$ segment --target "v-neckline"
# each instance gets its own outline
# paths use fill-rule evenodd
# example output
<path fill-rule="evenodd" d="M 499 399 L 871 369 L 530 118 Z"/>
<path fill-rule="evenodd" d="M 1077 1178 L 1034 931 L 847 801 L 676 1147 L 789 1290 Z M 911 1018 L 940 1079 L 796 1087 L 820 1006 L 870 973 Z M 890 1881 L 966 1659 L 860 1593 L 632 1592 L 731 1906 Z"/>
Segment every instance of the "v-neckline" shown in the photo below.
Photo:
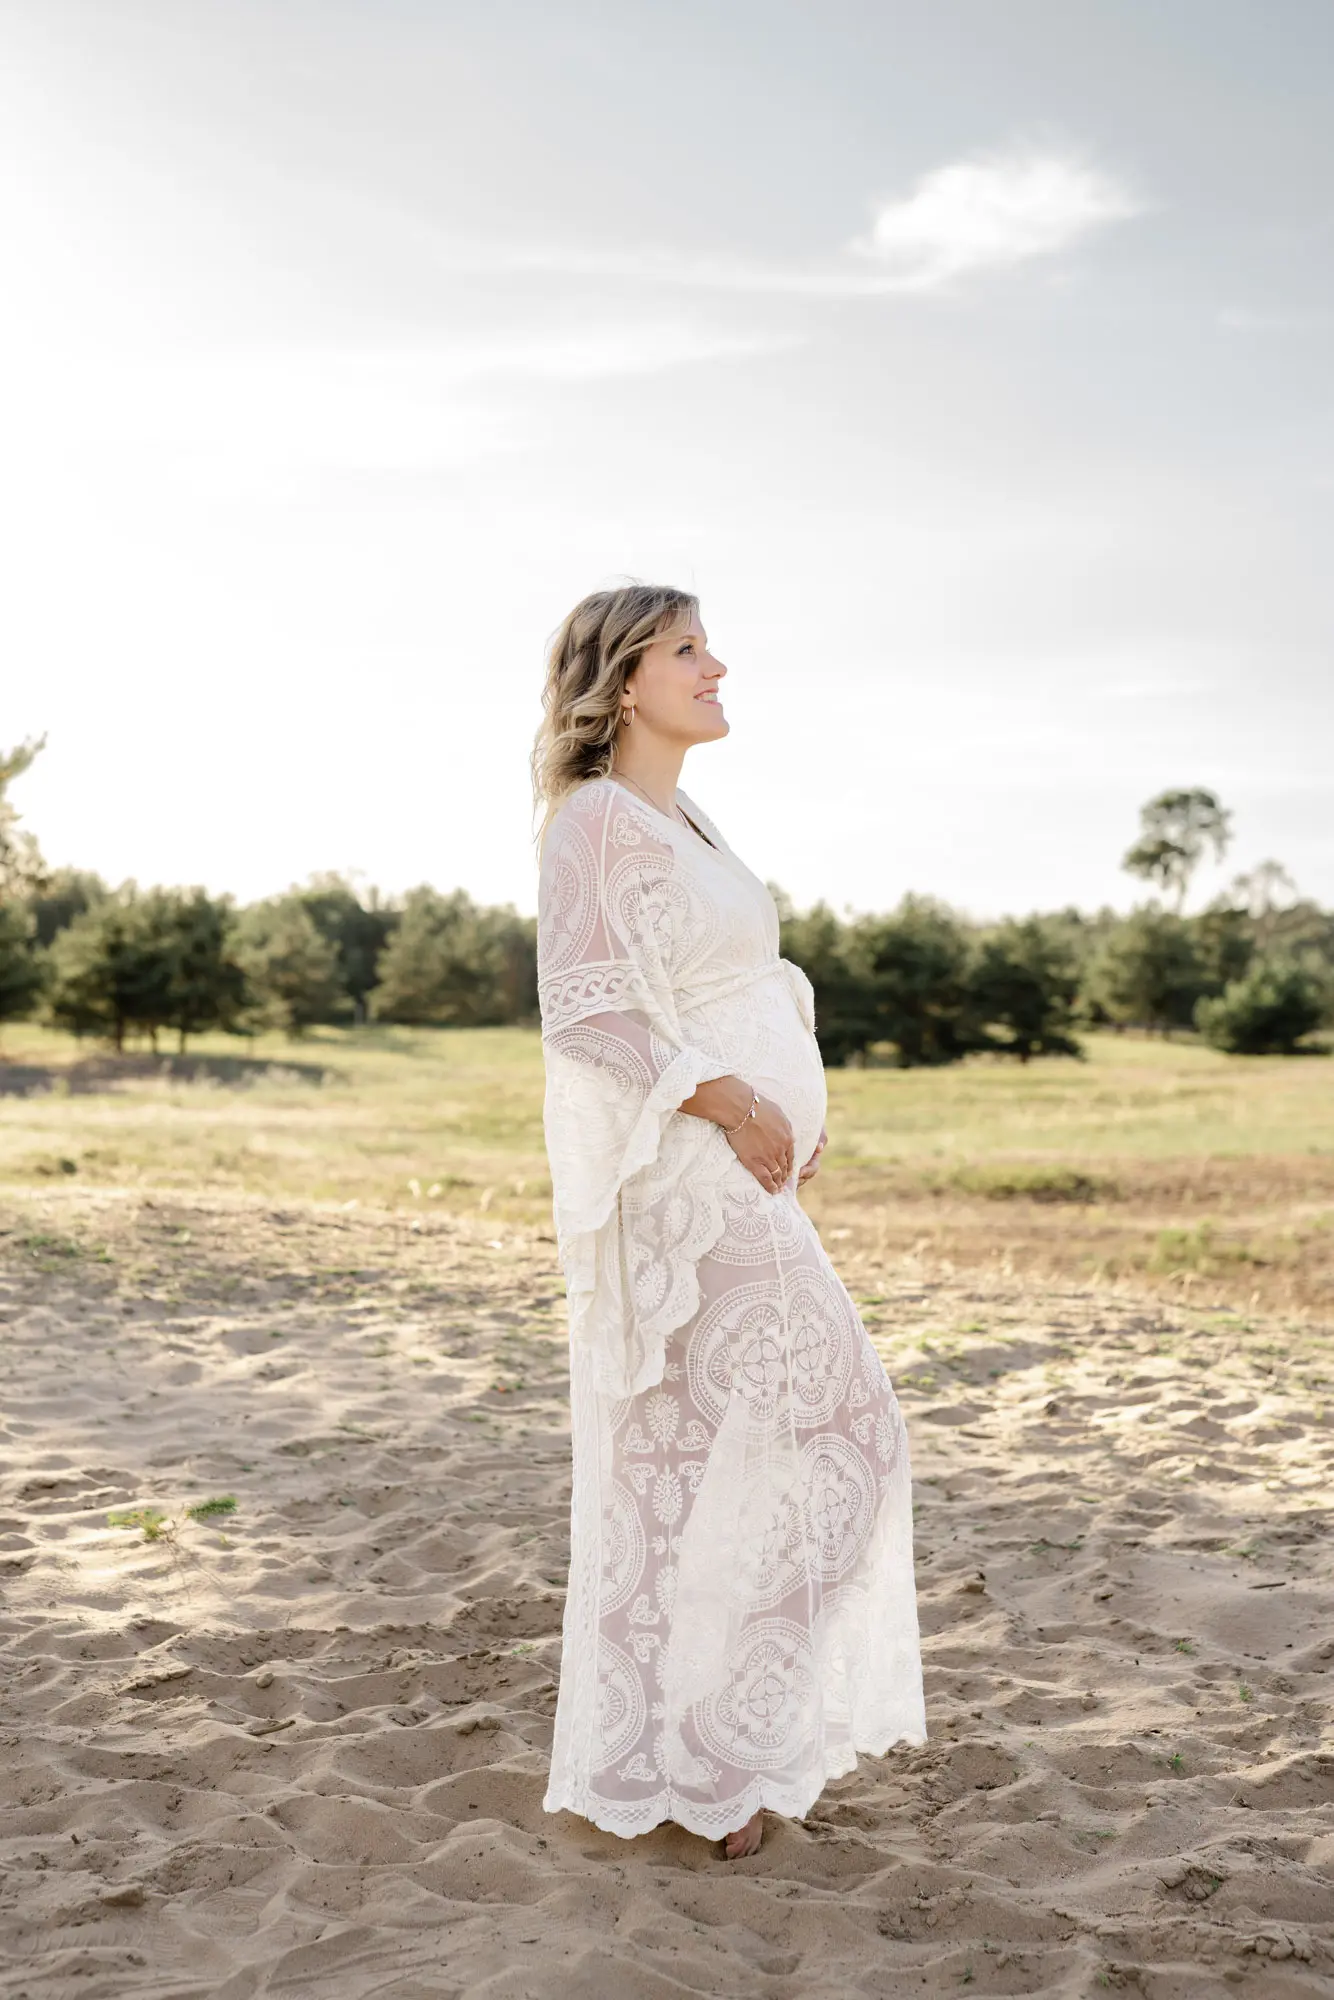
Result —
<path fill-rule="evenodd" d="M 704 843 L 715 853 L 721 852 L 689 815 L 683 806 L 678 807 L 685 821 Z"/>
<path fill-rule="evenodd" d="M 674 826 L 680 824 L 650 800 L 641 798 L 621 781 L 608 774 L 608 780 L 638 803 L 646 804 L 662 818 Z M 708 850 L 721 857 L 723 851 L 705 835 L 674 798 L 685 822 L 692 832 Z"/>

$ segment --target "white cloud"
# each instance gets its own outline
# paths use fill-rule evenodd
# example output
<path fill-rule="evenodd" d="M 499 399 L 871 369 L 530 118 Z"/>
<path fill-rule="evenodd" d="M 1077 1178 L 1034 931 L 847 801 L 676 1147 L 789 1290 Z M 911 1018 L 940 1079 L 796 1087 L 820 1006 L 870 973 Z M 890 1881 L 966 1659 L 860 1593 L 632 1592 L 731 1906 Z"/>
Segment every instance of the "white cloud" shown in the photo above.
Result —
<path fill-rule="evenodd" d="M 925 173 L 907 196 L 882 202 L 868 234 L 856 239 L 847 247 L 883 270 L 885 290 L 935 291 L 973 273 L 1012 266 L 1065 250 L 1102 225 L 1142 213 L 1143 204 L 1115 179 L 1070 156 L 1018 145 L 1007 150 L 959 160 Z"/>
<path fill-rule="evenodd" d="M 763 263 L 727 255 L 695 255 L 649 246 L 611 250 L 565 245 L 499 245 L 430 236 L 434 257 L 455 272 L 547 273 L 570 278 L 599 277 L 706 290 L 837 298 L 931 292 L 978 272 L 1012 266 L 1067 249 L 1098 227 L 1144 213 L 1149 205 L 1110 175 L 1055 149 L 1019 145 L 960 159 L 926 172 L 906 196 L 880 202 L 869 232 L 850 240 L 839 263 Z"/>

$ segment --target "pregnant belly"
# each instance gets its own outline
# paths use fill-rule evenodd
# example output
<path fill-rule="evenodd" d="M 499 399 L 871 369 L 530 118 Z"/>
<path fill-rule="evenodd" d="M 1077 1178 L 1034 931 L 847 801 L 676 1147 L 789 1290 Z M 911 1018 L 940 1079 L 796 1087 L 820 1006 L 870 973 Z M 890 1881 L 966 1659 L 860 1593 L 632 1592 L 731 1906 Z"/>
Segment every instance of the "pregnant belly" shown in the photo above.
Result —
<path fill-rule="evenodd" d="M 825 1077 L 818 1050 L 804 1025 L 799 1023 L 789 1043 L 776 1049 L 766 1049 L 746 1075 L 761 1096 L 772 1099 L 783 1109 L 793 1127 L 795 1163 L 798 1169 L 809 1159 L 815 1148 L 826 1113 L 827 1101 Z"/>
<path fill-rule="evenodd" d="M 827 1108 L 826 1078 L 815 1038 L 805 1023 L 787 978 L 776 975 L 700 1010 L 708 1041 L 723 1053 L 735 1071 L 761 1095 L 780 1105 L 793 1127 L 795 1163 L 798 1169 L 809 1159 L 817 1143 Z"/>

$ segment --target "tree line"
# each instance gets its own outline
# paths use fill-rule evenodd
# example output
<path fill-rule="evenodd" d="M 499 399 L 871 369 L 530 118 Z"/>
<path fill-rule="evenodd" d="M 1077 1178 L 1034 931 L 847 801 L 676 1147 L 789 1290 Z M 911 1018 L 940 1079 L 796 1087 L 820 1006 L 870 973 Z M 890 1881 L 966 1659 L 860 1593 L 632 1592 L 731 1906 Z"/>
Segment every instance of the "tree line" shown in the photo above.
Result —
<path fill-rule="evenodd" d="M 803 967 L 814 985 L 818 1039 L 826 1063 L 947 1064 L 979 1051 L 1017 1058 L 1082 1054 L 1080 1034 L 1090 1026 L 1195 1032 L 1229 1053 L 1295 1052 L 1334 1020 L 1334 915 L 1300 896 L 1279 864 L 1265 862 L 1194 916 L 1183 911 L 1190 880 L 1207 850 L 1221 857 L 1230 839 L 1230 816 L 1209 791 L 1165 792 L 1142 809 L 1140 834 L 1123 864 L 1158 892 L 1131 913 L 1063 911 L 990 924 L 976 924 L 934 898 L 910 894 L 889 914 L 841 918 L 827 902 L 799 911 L 776 885 L 782 953 Z M 8 788 L 42 746 L 42 740 L 0 757 L 0 1020 L 27 1016 L 124 1048 L 129 1039 L 174 1035 L 179 1049 L 205 1031 L 250 1035 L 277 1027 L 295 1038 L 316 1024 L 496 1025 L 537 1021 L 536 924 L 510 906 L 488 907 L 423 884 L 397 899 L 361 891 L 339 874 L 317 875 L 305 886 L 243 906 L 199 888 L 110 886 L 89 871 L 47 868 L 9 800 Z"/>
<path fill-rule="evenodd" d="M 527 1021 L 536 1017 L 535 925 L 512 909 L 479 907 L 462 891 L 445 894 L 423 885 L 395 904 L 373 891 L 363 899 L 349 881 L 330 873 L 304 887 L 242 907 L 197 887 L 140 889 L 133 881 L 114 889 L 87 873 L 63 869 L 21 899 L 0 906 L 0 1019 L 24 1015 L 123 1048 L 131 1037 L 145 1037 L 155 1050 L 165 1033 L 184 1051 L 189 1037 L 216 1030 L 246 1036 L 277 1028 L 296 1038 L 314 1026 L 383 1022 L 467 1026 Z"/>

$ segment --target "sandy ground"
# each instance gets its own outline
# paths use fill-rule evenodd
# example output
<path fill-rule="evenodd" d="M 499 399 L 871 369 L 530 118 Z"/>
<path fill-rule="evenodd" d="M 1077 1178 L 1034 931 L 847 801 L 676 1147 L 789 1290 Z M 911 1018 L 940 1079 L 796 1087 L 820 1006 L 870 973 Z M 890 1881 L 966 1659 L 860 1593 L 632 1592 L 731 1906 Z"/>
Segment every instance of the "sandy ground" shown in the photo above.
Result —
<path fill-rule="evenodd" d="M 739 1864 L 677 1829 L 628 1843 L 541 1807 L 558 1659 L 569 1489 L 562 1305 L 549 1236 L 391 1212 L 57 1189 L 0 1198 L 3 1483 L 1 1489 L 0 1939 L 6 2000 L 307 1994 L 326 2000 L 549 1996 L 1086 1995 L 1334 1995 L 1334 1576 L 1329 1541 L 1334 1355 L 1318 1327 L 940 1273 L 825 1230 L 897 1381 L 913 1442 L 930 1745 L 866 1760 L 800 1823 L 768 1818 L 762 1852 Z M 175 1525 L 159 1540 L 107 1524 L 108 1511 L 152 1503 Z M 228 1494 L 235 1513 L 194 1522 L 185 1505 Z"/>

